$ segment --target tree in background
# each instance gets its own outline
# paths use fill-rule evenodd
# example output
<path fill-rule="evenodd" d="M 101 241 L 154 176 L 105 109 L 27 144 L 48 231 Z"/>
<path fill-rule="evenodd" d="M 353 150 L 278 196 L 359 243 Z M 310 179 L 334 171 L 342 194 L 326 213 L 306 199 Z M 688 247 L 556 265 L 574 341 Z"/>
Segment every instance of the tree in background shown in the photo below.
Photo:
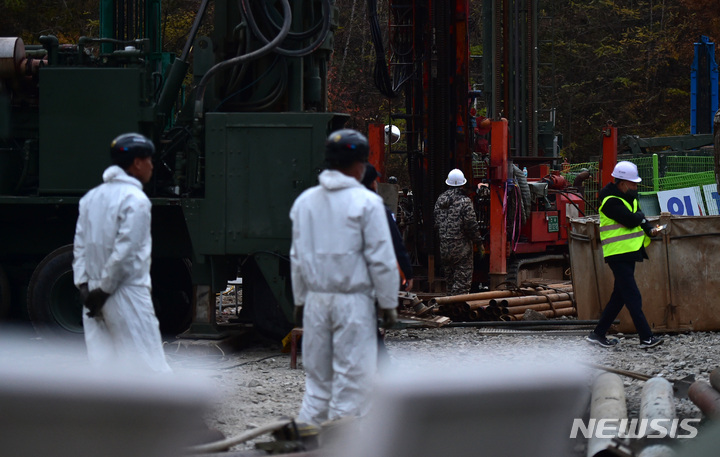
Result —
<path fill-rule="evenodd" d="M 716 42 L 720 39 L 720 1 L 709 0 L 539 0 L 542 11 L 553 16 L 553 21 L 541 21 L 540 39 L 554 39 L 556 98 L 548 102 L 557 108 L 557 128 L 564 136 L 564 155 L 573 161 L 583 161 L 598 154 L 600 147 L 600 128 L 611 119 L 623 134 L 646 136 L 689 134 L 690 104 L 690 75 L 694 43 L 704 34 Z M 373 85 L 373 67 L 375 59 L 369 28 L 367 2 L 362 0 L 336 0 L 339 18 L 330 65 L 328 99 L 331 111 L 351 113 L 348 126 L 365 132 L 369 123 L 388 123 L 390 112 L 403 112 L 401 97 L 387 99 Z M 57 35 L 61 43 L 75 43 L 80 36 L 98 36 L 98 0 L 46 0 L 42 2 L 27 0 L 0 0 L 0 36 L 20 36 L 27 44 L 37 44 L 40 35 Z M 168 51 L 180 53 L 200 0 L 162 0 L 164 45 Z M 470 4 L 470 29 L 473 54 L 481 54 L 481 2 L 473 0 Z M 377 0 L 379 24 L 387 24 L 388 0 Z"/>
<path fill-rule="evenodd" d="M 718 38 L 718 14 L 714 18 L 706 17 L 707 8 L 697 7 L 694 0 L 617 0 L 613 1 L 571 1 L 569 6 L 555 8 L 554 32 L 557 61 L 557 88 L 558 128 L 564 135 L 565 155 L 574 161 L 581 162 L 598 153 L 600 146 L 600 130 L 607 120 L 613 120 L 623 134 L 631 134 L 643 137 L 686 134 L 690 134 L 690 74 L 693 57 L 693 44 L 703 34 Z M 560 0 L 547 0 L 542 3 L 552 8 Z"/>

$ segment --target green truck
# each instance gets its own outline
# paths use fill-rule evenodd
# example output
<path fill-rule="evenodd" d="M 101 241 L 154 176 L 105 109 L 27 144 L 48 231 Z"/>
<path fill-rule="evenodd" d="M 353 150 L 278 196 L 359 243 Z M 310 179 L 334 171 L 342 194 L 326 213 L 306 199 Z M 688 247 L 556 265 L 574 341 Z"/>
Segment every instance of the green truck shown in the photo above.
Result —
<path fill-rule="evenodd" d="M 202 1 L 182 52 L 174 54 L 162 50 L 160 0 L 100 1 L 100 37 L 81 37 L 76 44 L 63 44 L 55 36 L 40 36 L 38 45 L 25 45 L 19 37 L 0 37 L 0 320 L 30 320 L 42 337 L 82 334 L 81 303 L 72 281 L 72 246 L 78 203 L 83 194 L 100 183 L 103 170 L 109 165 L 109 143 L 116 135 L 136 131 L 154 140 L 157 150 L 153 180 L 144 189 L 153 202 L 153 299 L 163 333 L 219 339 L 223 334 L 216 325 L 215 295 L 237 276 L 243 277 L 243 303 L 241 317 L 266 335 L 281 339 L 292 327 L 292 298 L 289 269 L 290 227 L 288 212 L 296 196 L 315 183 L 322 164 L 323 145 L 327 134 L 343 125 L 348 116 L 327 112 L 327 71 L 337 13 L 333 0 L 214 1 L 212 15 L 206 14 L 209 1 Z M 201 36 L 198 30 L 209 28 L 213 32 Z"/>

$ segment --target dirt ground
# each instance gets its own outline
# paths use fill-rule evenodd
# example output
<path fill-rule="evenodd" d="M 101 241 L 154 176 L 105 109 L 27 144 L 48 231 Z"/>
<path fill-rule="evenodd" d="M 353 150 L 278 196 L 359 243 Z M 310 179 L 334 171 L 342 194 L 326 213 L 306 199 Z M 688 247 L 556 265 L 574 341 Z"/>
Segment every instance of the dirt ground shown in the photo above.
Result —
<path fill-rule="evenodd" d="M 720 366 L 720 333 L 665 334 L 665 345 L 646 350 L 638 349 L 636 335 L 617 335 L 621 342 L 616 348 L 606 349 L 591 345 L 584 340 L 584 331 L 573 333 L 532 332 L 528 333 L 488 333 L 478 328 L 457 328 L 390 329 L 385 338 L 388 356 L 379 375 L 387 368 L 419 368 L 425 363 L 465 364 L 477 362 L 478 358 L 490 355 L 494 358 L 512 361 L 521 353 L 532 353 L 534 358 L 550 366 L 558 361 L 572 359 L 671 379 L 679 379 L 691 374 L 699 380 L 708 380 L 710 372 Z M 166 342 L 166 354 L 175 371 L 206 376 L 218 394 L 218 399 L 207 414 L 206 421 L 209 427 L 220 431 L 227 437 L 236 436 L 252 428 L 266 424 L 282 417 L 296 417 L 304 391 L 304 377 L 301 354 L 298 358 L 298 369 L 290 369 L 290 353 L 283 352 L 280 342 L 269 341 L 249 331 L 229 344 L 225 342 L 194 344 L 181 341 Z M 629 418 L 638 417 L 643 381 L 623 377 Z M 675 399 L 677 418 L 702 418 L 700 410 L 688 399 Z M 588 368 L 588 389 L 600 371 Z M 254 441 L 232 448 L 236 450 L 253 448 Z M 585 443 L 577 443 L 576 450 L 582 456 Z M 225 313 L 233 313 L 234 309 L 226 308 Z M 268 441 L 267 436 L 257 441 Z"/>

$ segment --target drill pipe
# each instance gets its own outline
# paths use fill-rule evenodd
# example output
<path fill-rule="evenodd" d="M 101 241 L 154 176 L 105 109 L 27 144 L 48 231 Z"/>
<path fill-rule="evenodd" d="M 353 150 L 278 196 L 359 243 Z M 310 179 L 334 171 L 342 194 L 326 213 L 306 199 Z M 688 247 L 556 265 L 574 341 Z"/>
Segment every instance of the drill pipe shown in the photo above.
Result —
<path fill-rule="evenodd" d="M 502 290 L 496 290 L 494 291 L 488 291 L 476 293 L 432 298 L 429 303 L 432 305 L 434 304 L 443 305 L 451 303 L 458 303 L 476 300 L 480 300 L 505 297 L 518 296 L 524 295 L 520 291 Z"/>
<path fill-rule="evenodd" d="M 672 384 L 667 379 L 659 377 L 654 377 L 646 381 L 642 389 L 640 413 L 639 414 L 640 419 L 655 420 L 660 420 L 662 425 L 669 425 L 672 420 L 676 418 L 676 412 L 674 400 L 674 393 Z M 654 430 L 646 428 L 638 432 L 642 434 L 642 437 L 654 433 Z"/>
<path fill-rule="evenodd" d="M 623 419 L 627 419 L 627 410 L 625 393 L 623 381 L 618 375 L 611 373 L 602 373 L 595 380 L 592 390 L 590 418 L 598 420 L 605 419 L 617 419 L 618 423 L 608 422 L 604 428 L 604 435 L 617 435 L 621 431 L 619 420 Z M 587 444 L 587 457 L 593 457 L 603 455 L 609 455 L 608 450 L 613 444 L 613 438 L 598 438 L 594 433 Z"/>
<path fill-rule="evenodd" d="M 714 389 L 720 392 L 720 367 L 715 369 L 710 373 L 709 380 Z"/>
<path fill-rule="evenodd" d="M 536 287 L 542 287 L 550 289 L 565 289 L 572 288 L 572 284 L 570 283 L 556 283 L 558 284 L 539 285 Z"/>
<path fill-rule="evenodd" d="M 696 381 L 688 388 L 688 394 L 689 398 L 705 415 L 714 419 L 720 418 L 720 392 L 714 389 L 710 383 L 703 381 Z"/>
<path fill-rule="evenodd" d="M 431 298 L 428 305 L 443 305 L 451 303 L 457 303 L 497 298 L 514 297 L 532 295 L 544 295 L 557 293 L 557 290 L 539 289 L 526 287 L 515 290 L 500 290 L 486 291 L 475 293 Z M 562 285 L 558 285 L 557 289 L 568 290 L 572 290 L 572 284 L 566 284 Z"/>
<path fill-rule="evenodd" d="M 510 307 L 520 305 L 525 305 L 541 303 L 554 302 L 564 300 L 572 299 L 574 294 L 570 293 L 566 293 L 543 295 L 520 297 L 515 297 L 489 300 L 491 305 L 494 303 L 500 306 Z"/>
<path fill-rule="evenodd" d="M 483 308 L 479 308 L 470 311 L 467 313 L 468 317 L 471 321 L 486 320 L 494 320 L 496 317 L 490 314 Z"/>
<path fill-rule="evenodd" d="M 525 310 L 529 309 L 537 311 L 550 311 L 554 309 L 560 309 L 569 308 L 573 307 L 573 302 L 570 300 L 561 301 L 553 302 L 552 304 L 548 303 L 543 303 L 510 307 L 500 307 L 501 310 L 503 310 L 503 314 L 523 314 Z"/>
<path fill-rule="evenodd" d="M 565 308 L 561 308 L 554 311 L 552 310 L 537 311 L 547 317 L 551 318 L 561 316 L 574 316 L 577 312 L 576 308 L 572 307 Z M 518 320 L 523 318 L 524 310 L 522 313 L 512 314 L 502 314 L 500 317 L 501 320 Z M 503 319 L 507 317 L 508 319 Z"/>
<path fill-rule="evenodd" d="M 488 304 L 489 306 L 490 300 L 488 299 L 484 299 L 486 300 L 475 300 L 462 303 L 460 305 L 465 311 L 469 311 L 474 310 L 480 308 L 485 308 Z"/>

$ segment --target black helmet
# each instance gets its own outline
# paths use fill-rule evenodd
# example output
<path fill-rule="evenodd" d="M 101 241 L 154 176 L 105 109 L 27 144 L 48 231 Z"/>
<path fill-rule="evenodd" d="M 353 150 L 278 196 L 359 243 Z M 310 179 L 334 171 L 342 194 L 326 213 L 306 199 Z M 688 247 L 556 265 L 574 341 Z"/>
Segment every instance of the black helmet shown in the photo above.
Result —
<path fill-rule="evenodd" d="M 330 165 L 343 166 L 349 165 L 355 162 L 366 162 L 369 154 L 369 147 L 367 138 L 357 131 L 350 129 L 342 129 L 334 132 L 329 135 L 325 144 L 326 145 L 325 156 L 326 160 Z"/>
<path fill-rule="evenodd" d="M 126 169 L 131 165 L 136 157 L 143 158 L 152 156 L 155 152 L 155 148 L 152 142 L 144 136 L 136 133 L 126 133 L 117 137 L 111 142 L 110 153 L 112 163 Z"/>

